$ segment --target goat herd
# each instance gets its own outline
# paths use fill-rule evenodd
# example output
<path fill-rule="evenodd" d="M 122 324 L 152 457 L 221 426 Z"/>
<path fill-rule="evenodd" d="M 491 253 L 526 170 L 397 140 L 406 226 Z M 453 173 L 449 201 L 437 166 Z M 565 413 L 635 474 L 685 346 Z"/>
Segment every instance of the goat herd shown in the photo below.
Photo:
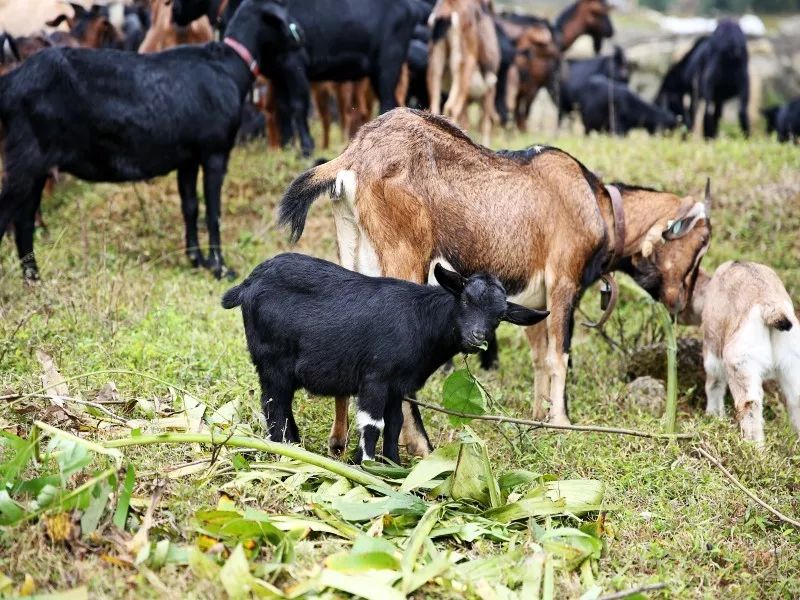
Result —
<path fill-rule="evenodd" d="M 654 131 L 691 123 L 701 100 L 705 104 L 704 135 L 716 136 L 723 101 L 739 96 L 741 128 L 749 134 L 746 39 L 736 23 L 724 21 L 668 71 L 655 104 L 643 101 L 626 86 L 629 71 L 623 53 L 560 65 L 560 54 L 582 34 L 592 35 L 596 51 L 614 33 L 604 0 L 578 0 L 554 21 L 494 11 L 485 0 L 338 0 L 153 0 L 151 30 L 145 35 L 146 12 L 130 8 L 121 34 L 101 8 L 75 8 L 70 35 L 4 40 L 0 108 L 4 140 L 4 174 L 0 205 L 0 239 L 11 224 L 26 281 L 40 277 L 33 251 L 35 221 L 45 184 L 60 170 L 89 181 L 137 181 L 177 171 L 190 263 L 233 278 L 222 257 L 219 226 L 222 180 L 250 97 L 262 73 L 270 82 L 267 95 L 258 94 L 283 145 L 298 137 L 304 154 L 314 149 L 306 121 L 313 96 L 328 139 L 332 99 L 336 95 L 341 124 L 353 137 L 343 154 L 302 174 L 291 184 L 280 203 L 280 220 L 298 240 L 312 202 L 324 193 L 331 196 L 341 266 L 293 253 L 269 259 L 223 297 L 224 308 L 242 307 L 248 346 L 262 386 L 262 404 L 273 440 L 300 441 L 290 404 L 297 388 L 337 398 L 329 448 L 339 454 L 346 448 L 348 397 L 357 396 L 357 424 L 361 437 L 356 459 L 374 458 L 377 438 L 383 430 L 383 456 L 398 462 L 400 443 L 419 456 L 431 450 L 417 406 L 408 401 L 436 369 L 460 352 L 484 351 L 483 365 L 497 362 L 495 330 L 501 320 L 524 326 L 534 356 L 534 417 L 543 418 L 542 401 L 549 401 L 551 422 L 568 424 L 565 389 L 576 303 L 589 286 L 603 278 L 613 297 L 601 321 L 612 311 L 616 293 L 613 271 L 625 272 L 674 314 L 703 322 L 708 411 L 719 415 L 726 386 L 730 385 L 744 437 L 763 442 L 761 379 L 778 378 L 794 427 L 800 431 L 800 327 L 785 288 L 772 270 L 752 263 L 725 264 L 711 280 L 699 267 L 711 239 L 711 187 L 698 199 L 616 182 L 605 184 L 571 155 L 550 146 L 495 152 L 479 145 L 439 113 L 465 125 L 470 101 L 480 102 L 485 142 L 498 118 L 524 128 L 531 104 L 541 87 L 551 92 L 563 114 L 579 106 L 586 129 L 624 133 L 634 126 Z M 766 114 L 782 140 L 798 135 L 798 101 Z M 207 257 L 199 247 L 197 177 L 202 166 L 209 245 Z M 171 44 L 211 37 L 212 26 L 224 34 L 223 41 L 142 54 L 106 46 L 159 50 Z M 374 96 L 383 114 L 370 122 Z M 449 65 L 450 83 L 446 94 L 443 74 Z"/>

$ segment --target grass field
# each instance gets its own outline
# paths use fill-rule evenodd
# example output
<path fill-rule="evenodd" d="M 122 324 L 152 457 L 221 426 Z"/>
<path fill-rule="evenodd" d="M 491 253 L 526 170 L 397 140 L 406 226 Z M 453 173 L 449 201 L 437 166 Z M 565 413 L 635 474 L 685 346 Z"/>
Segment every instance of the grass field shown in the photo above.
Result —
<path fill-rule="evenodd" d="M 239 311 L 223 311 L 219 299 L 230 284 L 188 267 L 182 250 L 183 226 L 174 176 L 135 185 L 90 185 L 68 179 L 42 204 L 47 231 L 37 233 L 37 250 L 43 281 L 35 287 L 23 286 L 11 238 L 0 243 L 0 395 L 33 392 L 42 386 L 37 350 L 49 354 L 64 377 L 116 369 L 146 374 L 100 373 L 68 381 L 70 395 L 92 400 L 106 383 L 115 382 L 120 398 L 169 401 L 169 384 L 185 389 L 213 409 L 235 398 L 242 401 L 241 419 L 261 435 L 256 377 L 247 354 Z M 660 581 L 668 586 L 651 597 L 700 598 L 800 598 L 800 532 L 776 520 L 734 488 L 718 469 L 691 451 L 688 444 L 590 433 L 524 432 L 475 421 L 471 426 L 487 443 L 496 469 L 520 468 L 570 478 L 596 478 L 606 483 L 607 522 L 604 551 L 595 578 L 604 593 Z M 795 299 L 800 299 L 800 149 L 758 137 L 748 141 L 731 137 L 710 143 L 633 135 L 627 139 L 564 137 L 552 139 L 500 134 L 493 145 L 513 148 L 548 142 L 568 150 L 606 179 L 649 185 L 683 194 L 700 194 L 707 175 L 711 177 L 714 197 L 712 246 L 703 264 L 708 268 L 732 258 L 757 260 L 775 267 Z M 87 585 L 91 597 L 222 597 L 221 588 L 185 566 L 139 567 L 113 559 L 113 526 L 101 527 L 91 536 L 56 544 L 40 520 L 0 529 L 0 595 L 19 590 L 27 574 L 41 593 Z M 291 152 L 274 153 L 257 144 L 234 151 L 223 193 L 223 239 L 228 263 L 242 276 L 265 258 L 289 249 L 286 232 L 275 228 L 275 207 L 284 188 L 310 163 Z M 731 416 L 725 421 L 706 418 L 701 407 L 683 399 L 679 406 L 679 429 L 700 433 L 742 482 L 784 513 L 800 517 L 800 445 L 777 398 L 770 396 L 765 410 L 767 446 L 762 455 L 741 441 Z M 659 418 L 625 400 L 624 357 L 595 334 L 582 329 L 576 336 L 568 385 L 572 422 L 659 431 Z M 201 507 L 217 506 L 221 488 L 233 478 L 231 467 L 167 478 L 150 536 L 192 544 L 197 538 L 191 518 Z M 474 358 L 469 362 L 493 399 L 493 410 L 529 417 L 533 380 L 527 345 L 521 332 L 507 325 L 500 328 L 501 370 L 480 373 Z M 171 468 L 208 456 L 207 448 L 186 445 L 133 447 L 125 453 L 137 467 L 133 501 L 140 519 L 155 483 Z M 333 402 L 297 394 L 295 409 L 305 448 L 324 455 Z M 337 256 L 329 202 L 321 201 L 312 208 L 304 236 L 295 249 L 332 260 Z M 297 542 L 295 558 L 276 582 L 280 587 L 308 576 L 339 543 L 323 536 Z M 0 405 L 0 428 L 26 437 L 33 418 L 56 419 L 48 399 L 30 399 L 25 406 L 4 400 Z M 292 510 L 298 502 L 292 489 L 265 481 L 233 495 L 235 502 L 269 511 Z M 616 318 L 629 330 L 648 325 L 650 309 L 624 296 Z M 434 446 L 453 440 L 456 431 L 443 415 L 427 411 L 423 414 Z M 555 598 L 572 598 L 582 594 L 577 574 L 558 576 Z M 415 597 L 459 597 L 477 595 L 429 583 Z M 485 540 L 458 548 L 470 556 L 493 555 L 498 546 Z M 439 403 L 444 375 L 435 374 L 420 398 Z M 118 430 L 87 430 L 79 434 L 93 440 L 122 435 Z M 589 292 L 582 301 L 585 311 L 597 315 L 597 292 Z M 12 459 L 9 449 L 0 445 L 0 462 Z M 132 408 L 130 418 L 147 418 L 140 408 Z M 252 563 L 269 561 L 268 549 Z M 680 336 L 697 336 L 696 330 L 685 328 Z M 72 431 L 68 419 L 58 426 Z M 144 428 L 159 430 L 157 421 Z"/>

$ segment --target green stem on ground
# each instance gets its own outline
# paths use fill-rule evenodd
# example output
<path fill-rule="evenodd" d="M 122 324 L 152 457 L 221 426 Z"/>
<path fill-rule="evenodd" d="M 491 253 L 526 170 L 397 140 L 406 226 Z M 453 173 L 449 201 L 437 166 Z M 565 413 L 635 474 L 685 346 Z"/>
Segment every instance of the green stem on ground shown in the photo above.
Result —
<path fill-rule="evenodd" d="M 162 444 L 200 443 L 252 449 L 276 454 L 316 466 L 348 479 L 361 485 L 372 486 L 382 489 L 390 489 L 380 478 L 371 475 L 362 470 L 347 465 L 339 461 L 316 454 L 299 447 L 276 442 L 241 436 L 222 437 L 211 433 L 179 433 L 175 432 L 120 438 L 104 442 L 103 446 L 107 448 L 120 448 L 139 445 Z"/>

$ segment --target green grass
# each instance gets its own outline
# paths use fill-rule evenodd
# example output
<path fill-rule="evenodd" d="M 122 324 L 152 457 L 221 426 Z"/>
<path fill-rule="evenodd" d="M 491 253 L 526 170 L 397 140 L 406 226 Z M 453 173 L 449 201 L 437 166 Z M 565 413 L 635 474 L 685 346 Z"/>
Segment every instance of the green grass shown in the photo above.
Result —
<path fill-rule="evenodd" d="M 243 418 L 260 434 L 257 380 L 247 353 L 239 311 L 223 311 L 219 300 L 229 284 L 188 267 L 182 251 L 183 228 L 174 176 L 135 185 L 90 185 L 69 179 L 42 206 L 49 230 L 37 234 L 37 252 L 44 282 L 32 288 L 23 286 L 11 238 L 0 244 L 0 394 L 39 389 L 41 369 L 34 354 L 38 348 L 52 355 L 65 377 L 105 369 L 137 370 L 185 388 L 213 407 L 241 397 L 246 408 Z M 660 580 L 668 584 L 664 598 L 800 597 L 800 533 L 774 520 L 735 489 L 719 471 L 678 444 L 596 434 L 524 433 L 476 422 L 474 429 L 489 442 L 496 469 L 523 468 L 564 477 L 598 478 L 608 484 L 607 500 L 619 508 L 608 516 L 607 546 L 597 580 L 607 592 Z M 514 148 L 536 143 L 553 143 L 572 153 L 607 179 L 655 186 L 682 194 L 701 195 L 706 175 L 711 177 L 714 196 L 712 247 L 703 264 L 708 268 L 732 258 L 754 259 L 774 266 L 794 298 L 800 298 L 800 151 L 762 138 L 725 138 L 712 143 L 632 135 L 627 139 L 560 137 L 552 139 L 500 134 L 494 145 Z M 219 597 L 221 590 L 193 577 L 188 569 L 168 566 L 156 573 L 110 565 L 103 557 L 115 547 L 106 536 L 53 545 L 40 523 L 0 530 L 0 570 L 18 585 L 29 573 L 41 591 L 88 585 L 93 597 L 162 597 L 159 581 L 175 596 Z M 275 153 L 258 144 L 234 152 L 224 190 L 223 235 L 228 263 L 243 276 L 262 260 L 289 249 L 286 232 L 275 227 L 275 206 L 287 184 L 310 164 L 289 152 Z M 681 401 L 678 424 L 683 431 L 700 431 L 743 482 L 785 513 L 800 516 L 800 445 L 778 400 L 771 396 L 766 409 L 767 450 L 761 455 L 741 441 L 731 416 L 725 421 L 706 418 L 701 407 Z M 568 388 L 573 422 L 659 430 L 660 419 L 627 403 L 621 373 L 624 359 L 595 334 L 581 329 L 576 336 Z M 489 373 L 476 372 L 498 405 L 513 415 L 529 416 L 533 382 L 527 345 L 520 331 L 506 325 L 500 329 L 502 369 Z M 174 540 L 192 540 L 191 517 L 199 507 L 216 504 L 225 475 L 206 479 L 202 474 L 168 481 L 156 515 L 156 530 Z M 127 450 L 138 470 L 134 497 L 149 498 L 153 482 L 170 467 L 195 459 L 195 448 L 152 446 Z M 143 377 L 116 374 L 85 377 L 70 383 L 70 392 L 90 400 L 107 381 L 115 382 L 123 398 L 170 399 L 167 386 Z M 333 402 L 299 393 L 294 409 L 306 449 L 325 454 Z M 334 229 L 327 200 L 314 205 L 298 251 L 336 260 Z M 235 498 L 238 502 L 273 511 L 292 506 L 291 491 L 265 484 Z M 313 570 L 334 545 L 328 540 L 301 541 L 292 573 L 299 578 Z M 33 417 L 47 419 L 47 401 L 34 414 L 18 412 L 13 404 L 0 404 L 0 428 L 24 433 Z M 444 415 L 427 412 L 424 416 L 434 445 L 441 445 L 455 436 Z M 646 309 L 624 299 L 617 315 L 630 330 L 648 321 Z M 577 597 L 581 590 L 576 578 L 560 579 L 556 597 Z M 436 373 L 421 395 L 424 400 L 439 402 L 443 376 Z M 489 542 L 462 549 L 471 555 L 494 552 Z M 583 308 L 597 315 L 597 293 L 588 293 Z M 418 597 L 434 597 L 433 588 Z M 94 439 L 108 434 L 85 432 Z M 680 335 L 698 335 L 687 328 Z"/>

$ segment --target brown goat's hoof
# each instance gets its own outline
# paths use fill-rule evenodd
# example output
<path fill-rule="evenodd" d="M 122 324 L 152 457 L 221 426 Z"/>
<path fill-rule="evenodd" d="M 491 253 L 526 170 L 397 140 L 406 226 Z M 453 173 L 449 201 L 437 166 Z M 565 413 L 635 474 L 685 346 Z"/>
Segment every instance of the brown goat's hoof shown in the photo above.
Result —
<path fill-rule="evenodd" d="M 331 456 L 337 458 L 341 458 L 344 454 L 346 450 L 347 446 L 347 440 L 338 438 L 331 437 L 328 441 L 328 451 Z"/>

